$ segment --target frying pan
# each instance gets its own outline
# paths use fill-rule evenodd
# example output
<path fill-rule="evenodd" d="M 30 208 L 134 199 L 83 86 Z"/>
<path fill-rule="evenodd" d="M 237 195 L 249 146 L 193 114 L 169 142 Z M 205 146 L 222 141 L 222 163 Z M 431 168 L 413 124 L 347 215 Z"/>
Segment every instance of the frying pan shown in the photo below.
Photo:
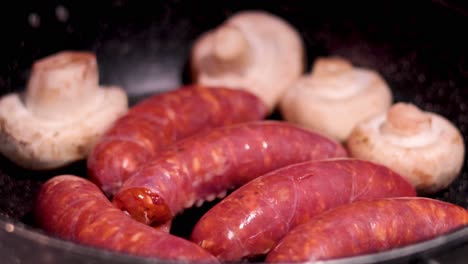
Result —
<path fill-rule="evenodd" d="M 468 25 L 468 5 L 462 1 L 375 1 L 371 2 L 353 1 L 223 1 L 184 1 L 180 0 L 162 1 L 70 1 L 48 0 L 44 1 L 16 1 L 9 3 L 2 2 L 0 27 L 2 34 L 0 54 L 0 95 L 24 89 L 33 61 L 62 50 L 90 50 L 97 54 L 101 83 L 119 85 L 125 88 L 132 104 L 149 95 L 175 89 L 181 84 L 190 82 L 187 67 L 190 48 L 195 38 L 205 31 L 218 25 L 230 15 L 240 10 L 253 9 L 268 11 L 285 19 L 299 31 L 306 46 L 308 66 L 317 56 L 336 55 L 342 56 L 359 66 L 373 68 L 381 73 L 393 90 L 395 101 L 412 102 L 424 110 L 436 112 L 446 117 L 458 127 L 468 143 L 468 40 L 463 36 Z M 85 176 L 84 160 L 58 170 L 38 173 L 19 168 L 4 157 L 0 157 L 0 255 L 3 263 L 160 263 L 164 261 L 124 255 L 88 247 L 50 237 L 35 226 L 30 215 L 40 184 L 51 177 L 65 172 Z M 333 263 L 468 263 L 468 226 L 428 241 L 389 251 L 327 262 Z M 465 162 L 462 172 L 456 181 L 446 189 L 430 197 L 453 203 L 468 208 L 468 169 Z M 191 226 L 213 204 L 209 203 L 197 210 L 187 210 L 174 221 L 174 232 L 181 236 L 188 236 Z M 275 113 L 269 118 L 281 118 L 280 113 Z"/>

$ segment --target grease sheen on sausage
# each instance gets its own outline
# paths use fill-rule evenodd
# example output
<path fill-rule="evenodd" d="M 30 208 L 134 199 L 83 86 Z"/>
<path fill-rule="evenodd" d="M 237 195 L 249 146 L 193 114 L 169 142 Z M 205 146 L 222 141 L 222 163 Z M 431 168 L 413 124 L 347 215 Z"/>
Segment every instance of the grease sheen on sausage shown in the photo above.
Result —
<path fill-rule="evenodd" d="M 197 134 L 173 145 L 168 150 L 158 154 L 158 158 L 132 175 L 124 184 L 122 188 L 114 197 L 113 201 L 116 206 L 129 213 L 136 219 L 147 224 L 155 224 L 167 221 L 179 212 L 197 202 L 225 195 L 227 190 L 236 188 L 265 173 L 287 165 L 303 161 L 346 156 L 346 151 L 340 144 L 319 134 L 311 132 L 289 123 L 278 121 L 258 121 L 217 128 L 206 132 Z"/>
<path fill-rule="evenodd" d="M 433 238 L 461 227 L 468 224 L 468 211 L 461 207 L 433 199 L 418 197 L 408 198 L 389 198 L 370 201 L 362 201 L 332 209 L 320 215 L 308 222 L 297 227 L 284 237 L 278 245 L 268 254 L 266 262 L 301 262 L 319 260 L 325 260 L 377 252 L 403 246 Z"/>
<path fill-rule="evenodd" d="M 292 228 L 331 208 L 356 201 L 378 198 L 405 196 L 415 196 L 416 192 L 412 185 L 402 177 L 386 167 L 366 161 L 346 158 L 344 159 L 333 159 L 322 161 L 311 161 L 291 165 L 266 174 L 247 183 L 224 199 L 203 215 L 196 225 L 192 233 L 191 240 L 208 250 L 219 259 L 225 261 L 236 261 L 246 258 L 265 254 Z"/>
<path fill-rule="evenodd" d="M 63 239 L 74 241 L 82 244 L 136 255 L 161 258 L 162 259 L 199 261 L 217 263 L 217 259 L 197 245 L 187 240 L 171 235 L 135 221 L 118 209 L 114 207 L 97 186 L 88 180 L 72 175 L 61 175 L 50 179 L 41 187 L 35 209 L 35 215 L 38 225 L 48 232 Z"/>
<path fill-rule="evenodd" d="M 232 124 L 263 119 L 266 115 L 268 110 L 262 101 L 252 94 L 245 91 L 226 88 L 215 88 L 196 86 L 185 86 L 173 91 L 155 95 L 141 102 L 133 107 L 108 130 L 92 150 L 87 161 L 89 178 L 100 187 L 107 195 L 111 196 L 118 190 L 125 179 L 143 163 L 149 160 L 159 151 L 178 140 L 191 135 L 201 130 Z"/>

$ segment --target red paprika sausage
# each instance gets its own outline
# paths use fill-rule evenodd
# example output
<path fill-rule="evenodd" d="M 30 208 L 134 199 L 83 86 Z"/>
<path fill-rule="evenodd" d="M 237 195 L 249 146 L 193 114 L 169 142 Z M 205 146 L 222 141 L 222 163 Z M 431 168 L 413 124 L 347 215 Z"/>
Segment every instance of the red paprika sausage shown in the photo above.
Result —
<path fill-rule="evenodd" d="M 322 161 L 312 161 L 291 165 L 266 174 L 249 182 L 228 196 L 208 211 L 199 221 L 194 228 L 191 239 L 221 260 L 226 261 L 237 261 L 243 258 L 255 257 L 266 254 L 290 229 L 309 220 L 320 213 L 331 208 L 356 201 L 377 198 L 404 196 L 415 196 L 416 192 L 412 185 L 399 175 L 387 168 L 367 161 L 346 158 L 344 159 L 333 159 Z"/>
<path fill-rule="evenodd" d="M 171 235 L 135 221 L 111 204 L 97 186 L 85 179 L 70 175 L 60 175 L 49 180 L 41 187 L 35 209 L 35 215 L 38 225 L 48 232 L 61 238 L 77 242 L 82 244 L 136 255 L 154 257 L 163 259 L 217 262 L 216 258 L 197 245 L 187 240 Z"/>
<path fill-rule="evenodd" d="M 129 213 L 138 221 L 152 225 L 167 221 L 180 211 L 204 200 L 211 200 L 218 196 L 224 196 L 227 190 L 235 188 L 267 172 L 290 164 L 308 160 L 321 159 L 346 156 L 346 152 L 340 144 L 325 137 L 286 122 L 276 121 L 257 121 L 218 128 L 204 133 L 199 133 L 173 145 L 168 150 L 158 154 L 158 158 L 131 176 L 124 184 L 122 188 L 114 197 L 113 201 L 116 206 Z"/>
<path fill-rule="evenodd" d="M 403 246 L 433 238 L 461 227 L 468 224 L 468 211 L 461 207 L 433 199 L 418 197 L 408 198 L 389 198 L 370 201 L 362 201 L 332 209 L 320 215 L 308 222 L 297 227 L 284 237 L 276 247 L 267 255 L 266 262 L 302 262 L 318 260 L 325 260 L 376 252 Z"/>
<path fill-rule="evenodd" d="M 263 102 L 253 95 L 245 91 L 223 88 L 216 89 L 196 86 L 187 86 L 165 93 L 156 95 L 145 100 L 130 109 L 128 113 L 118 120 L 114 124 L 104 135 L 90 153 L 87 162 L 89 178 L 101 188 L 107 195 L 111 196 L 118 190 L 125 179 L 143 163 L 149 160 L 160 150 L 178 140 L 193 134 L 201 130 L 230 124 L 263 119 L 267 113 L 267 109 Z"/>

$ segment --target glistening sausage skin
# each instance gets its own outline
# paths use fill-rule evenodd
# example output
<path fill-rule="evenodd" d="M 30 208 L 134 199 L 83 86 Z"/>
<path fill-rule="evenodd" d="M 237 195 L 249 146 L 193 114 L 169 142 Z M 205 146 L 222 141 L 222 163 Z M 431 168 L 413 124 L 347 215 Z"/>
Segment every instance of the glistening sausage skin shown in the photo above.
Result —
<path fill-rule="evenodd" d="M 177 140 L 186 137 L 202 130 L 225 125 L 263 119 L 267 113 L 267 109 L 263 102 L 252 94 L 245 91 L 225 88 L 211 88 L 196 86 L 186 86 L 178 89 L 151 97 L 132 107 L 128 113 L 114 123 L 92 150 L 87 161 L 89 178 L 100 187 L 107 195 L 111 196 L 118 190 L 125 179 L 143 163 L 151 159 L 156 153 Z"/>
<path fill-rule="evenodd" d="M 217 263 L 217 259 L 197 245 L 189 241 L 155 229 L 135 221 L 118 209 L 114 207 L 97 186 L 85 179 L 71 175 L 61 175 L 50 179 L 41 187 L 35 209 L 35 217 L 38 225 L 48 232 L 63 239 L 74 241 L 82 244 L 142 256 L 155 257 L 163 259 L 191 261 L 203 261 Z"/>
<path fill-rule="evenodd" d="M 332 209 L 306 223 L 295 228 L 287 235 L 282 240 L 267 256 L 266 262 L 302 262 L 318 260 L 325 260 L 376 252 L 395 248 L 430 239 L 461 227 L 468 224 L 468 211 L 461 207 L 448 203 L 428 198 L 416 197 L 408 198 L 389 198 L 370 201 L 362 201 Z"/>
<path fill-rule="evenodd" d="M 237 261 L 242 259 L 265 254 L 292 228 L 331 208 L 356 201 L 378 198 L 401 196 L 415 196 L 416 192 L 412 185 L 399 175 L 384 166 L 361 160 L 344 158 L 319 161 L 309 161 L 284 167 L 264 175 L 249 182 L 228 196 L 204 214 L 194 228 L 191 239 L 223 261 Z"/>
<path fill-rule="evenodd" d="M 276 121 L 258 121 L 217 128 L 203 133 L 198 134 L 172 145 L 168 150 L 158 154 L 158 158 L 132 175 L 124 184 L 122 188 L 114 197 L 113 201 L 116 206 L 127 212 L 138 221 L 152 225 L 165 222 L 184 209 L 202 201 L 225 195 L 227 190 L 236 188 L 265 173 L 287 165 L 303 161 L 346 156 L 346 151 L 340 144 L 325 137 L 286 122 Z"/>

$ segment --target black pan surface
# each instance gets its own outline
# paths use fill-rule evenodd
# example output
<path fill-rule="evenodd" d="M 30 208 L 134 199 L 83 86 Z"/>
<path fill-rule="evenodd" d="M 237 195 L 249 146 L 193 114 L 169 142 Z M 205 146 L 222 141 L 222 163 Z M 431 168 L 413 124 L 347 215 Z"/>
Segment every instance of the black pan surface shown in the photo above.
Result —
<path fill-rule="evenodd" d="M 162 1 L 70 1 L 49 0 L 4 2 L 0 6 L 2 41 L 0 52 L 0 95 L 22 90 L 26 84 L 32 61 L 65 49 L 94 51 L 97 56 L 102 84 L 123 86 L 128 93 L 132 104 L 152 94 L 170 90 L 190 81 L 187 69 L 190 48 L 195 38 L 203 32 L 216 26 L 234 12 L 249 9 L 261 9 L 283 17 L 299 31 L 306 45 L 308 65 L 318 56 L 339 55 L 351 60 L 355 65 L 377 69 L 393 89 L 395 101 L 411 102 L 426 110 L 438 113 L 446 117 L 460 129 L 466 143 L 468 139 L 468 40 L 465 36 L 468 23 L 468 5 L 462 1 L 315 1 L 246 1 L 184 1 L 180 0 Z M 130 257 L 90 248 L 48 237 L 35 227 L 30 215 L 37 192 L 44 181 L 57 174 L 70 173 L 85 176 L 85 163 L 81 161 L 59 170 L 38 173 L 19 168 L 0 156 L 0 255 L 7 258 L 7 263 L 30 263 L 40 260 L 44 263 L 97 263 L 101 261 L 120 263 L 144 263 L 160 261 Z M 443 263 L 468 263 L 468 229 L 465 228 L 434 240 L 390 252 L 372 255 L 366 259 L 348 259 L 338 263 L 370 263 L 374 262 L 397 263 L 430 263 L 433 259 Z M 468 208 L 468 170 L 465 163 L 462 173 L 452 185 L 431 197 L 450 202 Z M 188 210 L 174 221 L 173 233 L 188 237 L 190 229 L 203 212 L 214 204 L 210 203 L 198 210 Z M 278 112 L 269 118 L 281 118 Z"/>

